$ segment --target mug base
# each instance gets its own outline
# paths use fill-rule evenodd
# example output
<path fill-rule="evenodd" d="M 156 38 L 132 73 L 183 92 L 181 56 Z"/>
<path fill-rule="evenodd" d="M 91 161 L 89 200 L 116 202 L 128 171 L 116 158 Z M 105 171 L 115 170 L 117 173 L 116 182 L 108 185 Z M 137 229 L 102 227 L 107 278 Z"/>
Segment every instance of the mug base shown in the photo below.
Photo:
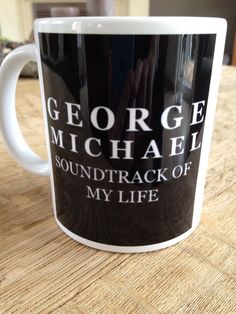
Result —
<path fill-rule="evenodd" d="M 92 248 L 104 251 L 112 252 L 117 253 L 142 253 L 147 252 L 154 251 L 166 248 L 175 244 L 185 239 L 196 229 L 197 225 L 192 226 L 189 230 L 177 237 L 167 241 L 154 244 L 139 246 L 119 246 L 100 243 L 86 239 L 75 234 L 68 229 L 55 217 L 58 225 L 63 232 L 71 238 L 76 241 L 82 244 Z"/>

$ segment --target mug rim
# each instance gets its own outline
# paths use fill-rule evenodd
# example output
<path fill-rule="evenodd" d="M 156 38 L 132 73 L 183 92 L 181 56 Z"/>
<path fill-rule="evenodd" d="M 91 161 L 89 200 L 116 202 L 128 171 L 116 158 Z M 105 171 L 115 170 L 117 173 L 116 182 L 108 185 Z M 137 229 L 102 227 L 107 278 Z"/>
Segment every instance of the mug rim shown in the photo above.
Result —
<path fill-rule="evenodd" d="M 36 32 L 51 33 L 89 34 L 167 34 L 208 34 L 213 33 L 215 34 L 225 32 L 227 25 L 225 18 L 212 17 L 168 16 L 146 16 L 148 17 L 140 16 L 83 16 L 81 17 L 62 17 L 42 18 L 36 19 L 34 23 Z"/>

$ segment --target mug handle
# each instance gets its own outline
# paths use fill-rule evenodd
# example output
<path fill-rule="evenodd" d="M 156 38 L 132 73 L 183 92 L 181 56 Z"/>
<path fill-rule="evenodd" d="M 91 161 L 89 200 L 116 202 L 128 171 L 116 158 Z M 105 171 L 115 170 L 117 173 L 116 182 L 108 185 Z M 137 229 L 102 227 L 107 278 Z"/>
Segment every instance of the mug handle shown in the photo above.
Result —
<path fill-rule="evenodd" d="M 0 68 L 0 128 L 7 147 L 10 153 L 13 157 L 23 168 L 32 173 L 44 176 L 48 176 L 50 172 L 49 162 L 42 159 L 35 153 L 30 148 L 23 137 L 17 120 L 15 104 L 15 100 L 16 86 L 18 78 L 22 69 L 27 62 L 32 61 L 37 62 L 37 50 L 35 45 L 31 44 L 28 44 L 17 48 L 7 55 Z"/>

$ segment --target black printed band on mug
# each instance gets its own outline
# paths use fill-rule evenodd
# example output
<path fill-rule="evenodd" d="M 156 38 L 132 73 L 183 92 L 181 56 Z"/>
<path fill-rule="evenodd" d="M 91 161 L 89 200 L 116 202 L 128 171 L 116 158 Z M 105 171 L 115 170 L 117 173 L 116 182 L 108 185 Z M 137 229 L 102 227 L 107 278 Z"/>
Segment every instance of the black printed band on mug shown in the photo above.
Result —
<path fill-rule="evenodd" d="M 61 224 L 76 235 L 95 242 L 111 245 L 124 246 L 139 246 L 155 244 L 173 239 L 188 231 L 192 226 L 195 191 L 208 97 L 215 43 L 216 34 L 160 35 L 119 35 L 63 34 L 39 33 L 42 65 L 54 178 L 57 217 Z"/>

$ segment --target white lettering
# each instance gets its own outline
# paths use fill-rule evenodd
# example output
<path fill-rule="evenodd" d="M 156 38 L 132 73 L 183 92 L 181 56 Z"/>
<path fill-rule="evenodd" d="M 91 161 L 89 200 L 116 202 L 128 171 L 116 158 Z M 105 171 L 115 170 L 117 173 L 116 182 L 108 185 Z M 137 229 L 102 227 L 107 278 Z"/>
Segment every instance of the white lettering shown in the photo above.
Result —
<path fill-rule="evenodd" d="M 176 123 L 172 126 L 171 127 L 168 121 L 169 115 L 172 110 L 177 110 L 180 114 L 182 111 L 182 106 L 177 106 L 173 105 L 165 109 L 162 114 L 161 119 L 161 123 L 163 127 L 164 128 L 170 130 L 175 129 L 181 126 L 181 122 L 183 118 L 184 117 L 178 117 L 173 119 L 175 122 Z"/>
<path fill-rule="evenodd" d="M 190 152 L 191 151 L 198 149 L 201 147 L 201 142 L 197 145 L 199 146 L 196 146 L 197 144 L 196 145 L 197 141 L 197 137 L 199 133 L 197 132 L 193 133 L 192 133 L 191 137 L 192 136 L 191 150 L 190 148 Z"/>
<path fill-rule="evenodd" d="M 129 129 L 128 127 L 127 131 L 138 131 L 136 124 L 138 124 L 144 132 L 145 131 L 152 131 L 152 129 L 148 127 L 148 125 L 143 121 L 149 116 L 149 112 L 147 109 L 143 108 L 127 108 L 127 109 L 129 112 Z M 137 118 L 137 112 L 139 112 L 141 113 L 141 117 Z"/>
<path fill-rule="evenodd" d="M 56 110 L 53 110 L 53 112 L 51 106 L 53 103 L 56 109 L 57 107 L 57 103 L 56 99 L 55 99 L 51 97 L 49 99 L 48 97 L 47 103 L 47 107 L 49 115 L 50 116 L 52 120 L 59 120 L 59 116 L 60 112 Z"/>
<path fill-rule="evenodd" d="M 183 167 L 181 165 L 177 165 L 176 168 L 175 166 L 172 172 L 172 176 L 175 178 L 177 178 L 181 177 L 183 171 Z"/>
<path fill-rule="evenodd" d="M 146 159 L 150 158 L 148 156 L 149 154 L 154 155 L 151 157 L 156 158 L 161 158 L 162 156 L 160 154 L 159 150 L 155 141 L 156 140 L 151 140 L 151 141 L 144 155 L 141 159 Z"/>
<path fill-rule="evenodd" d="M 76 147 L 76 140 L 78 136 L 75 134 L 73 134 L 69 133 L 69 134 L 71 138 L 71 151 L 77 153 L 78 153 L 78 151 Z"/>
<path fill-rule="evenodd" d="M 192 121 L 190 125 L 193 125 L 198 124 L 203 122 L 204 118 L 203 111 L 202 113 L 203 109 L 204 105 L 205 107 L 205 101 L 201 101 L 193 103 L 192 104 L 193 108 L 193 112 Z M 200 120 L 197 119 L 199 118 Z"/>
<path fill-rule="evenodd" d="M 84 146 L 85 148 L 86 153 L 91 156 L 93 157 L 97 157 L 101 155 L 101 152 L 96 153 L 98 154 L 92 153 L 91 149 L 90 145 L 91 147 L 91 142 L 93 142 L 93 141 L 97 143 L 99 147 L 100 145 L 101 147 L 101 140 L 96 138 L 88 138 L 85 142 Z"/>
<path fill-rule="evenodd" d="M 67 106 L 67 116 L 68 122 L 67 120 L 66 124 L 78 127 L 82 127 L 83 126 L 83 122 L 81 119 L 79 122 L 79 116 L 80 106 L 81 105 L 72 103 L 66 102 L 65 101 L 65 105 Z M 73 111 L 73 108 L 75 108 L 75 111 Z"/>
<path fill-rule="evenodd" d="M 63 131 L 61 130 L 57 130 L 56 132 L 53 126 L 50 126 L 51 132 L 51 140 L 53 144 L 57 145 L 62 148 L 64 149 L 63 142 Z"/>
<path fill-rule="evenodd" d="M 184 152 L 183 144 L 184 142 L 184 136 L 182 136 L 178 137 L 170 138 L 171 142 L 172 140 L 171 150 L 171 154 L 168 156 L 173 156 L 183 154 Z M 179 151 L 176 150 L 179 149 Z"/>
<path fill-rule="evenodd" d="M 123 151 L 125 154 L 126 155 L 122 158 L 125 159 L 134 159 L 131 156 L 131 147 L 133 143 L 133 141 L 123 140 L 125 141 L 114 140 L 110 140 L 110 141 L 112 144 L 112 154 L 110 158 L 113 159 L 120 159 L 119 155 L 118 157 L 118 152 Z M 124 143 L 125 145 L 125 147 L 123 148 L 118 147 L 119 142 L 120 143 Z"/>
<path fill-rule="evenodd" d="M 91 187 L 90 186 L 86 186 L 88 194 L 87 192 L 87 198 L 90 198 L 98 200 L 102 200 L 106 202 L 110 202 L 109 197 L 112 192 L 112 190 L 101 189 L 99 188 L 95 188 L 94 192 L 93 192 Z"/>
<path fill-rule="evenodd" d="M 191 161 L 189 162 L 184 164 L 184 171 L 183 176 L 186 176 L 188 173 L 191 167 L 192 163 Z"/>
<path fill-rule="evenodd" d="M 102 106 L 98 106 L 100 107 L 96 107 L 92 110 L 90 118 L 91 120 L 91 122 L 96 129 L 105 131 L 111 129 L 113 126 L 115 122 L 115 118 L 113 113 L 109 108 Z M 107 116 L 107 122 L 106 126 L 103 127 L 99 126 L 98 121 L 98 113 L 100 110 L 104 110 L 106 112 Z"/>

